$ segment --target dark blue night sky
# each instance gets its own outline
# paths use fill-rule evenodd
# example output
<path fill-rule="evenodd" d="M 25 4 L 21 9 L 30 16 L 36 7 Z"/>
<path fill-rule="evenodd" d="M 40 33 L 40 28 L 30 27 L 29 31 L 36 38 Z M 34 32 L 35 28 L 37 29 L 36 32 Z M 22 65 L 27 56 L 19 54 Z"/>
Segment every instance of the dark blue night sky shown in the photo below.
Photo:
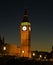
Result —
<path fill-rule="evenodd" d="M 43 1 L 29 0 L 16 0 L 12 1 L 7 0 L 3 1 L 0 1 L 0 35 L 5 37 L 5 42 L 11 44 L 11 43 L 14 44 L 20 45 L 20 36 L 19 29 L 19 25 L 23 18 L 24 10 L 27 9 L 29 14 L 29 19 L 32 25 L 31 41 L 31 44 L 32 50 L 36 50 L 47 51 L 51 51 L 51 48 L 53 44 L 53 3 L 48 1 Z"/>

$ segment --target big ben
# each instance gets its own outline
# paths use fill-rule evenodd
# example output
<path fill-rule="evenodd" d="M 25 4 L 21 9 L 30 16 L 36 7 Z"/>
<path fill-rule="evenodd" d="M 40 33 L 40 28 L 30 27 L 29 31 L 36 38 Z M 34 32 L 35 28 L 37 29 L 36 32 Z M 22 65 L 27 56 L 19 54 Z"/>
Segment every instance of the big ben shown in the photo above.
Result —
<path fill-rule="evenodd" d="M 31 24 L 28 19 L 28 13 L 25 9 L 24 16 L 24 17 L 22 21 L 21 22 L 20 27 L 20 31 L 21 43 L 21 57 L 29 57 L 30 59 L 31 55 Z"/>

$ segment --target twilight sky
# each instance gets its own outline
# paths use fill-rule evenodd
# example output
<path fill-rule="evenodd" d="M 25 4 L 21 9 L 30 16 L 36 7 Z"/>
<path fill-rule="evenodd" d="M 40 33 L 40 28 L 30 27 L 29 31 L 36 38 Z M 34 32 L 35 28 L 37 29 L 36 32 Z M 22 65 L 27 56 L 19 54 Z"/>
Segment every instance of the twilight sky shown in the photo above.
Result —
<path fill-rule="evenodd" d="M 4 35 L 5 39 L 5 43 L 6 42 L 10 44 L 15 44 L 20 45 L 20 36 L 19 29 L 19 25 L 23 18 L 24 10 L 24 9 L 28 9 L 29 17 L 29 19 L 32 25 L 31 40 L 31 46 L 32 50 L 48 51 L 51 51 L 51 48 L 53 44 L 53 3 L 48 1 L 43 1 L 29 0 L 16 0 L 12 1 L 8 0 L 3 0 L 5 1 L 0 1 L 0 34 L 2 38 Z"/>

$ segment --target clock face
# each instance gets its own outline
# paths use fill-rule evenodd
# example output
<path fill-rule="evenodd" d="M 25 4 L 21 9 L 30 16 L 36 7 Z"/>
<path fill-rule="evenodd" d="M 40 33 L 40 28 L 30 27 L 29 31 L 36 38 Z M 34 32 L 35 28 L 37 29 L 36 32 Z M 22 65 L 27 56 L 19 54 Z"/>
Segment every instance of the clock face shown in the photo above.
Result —
<path fill-rule="evenodd" d="M 22 28 L 23 31 L 26 31 L 27 29 L 26 25 L 25 27 L 24 25 Z"/>
<path fill-rule="evenodd" d="M 29 27 L 29 31 L 31 31 L 31 27 Z"/>

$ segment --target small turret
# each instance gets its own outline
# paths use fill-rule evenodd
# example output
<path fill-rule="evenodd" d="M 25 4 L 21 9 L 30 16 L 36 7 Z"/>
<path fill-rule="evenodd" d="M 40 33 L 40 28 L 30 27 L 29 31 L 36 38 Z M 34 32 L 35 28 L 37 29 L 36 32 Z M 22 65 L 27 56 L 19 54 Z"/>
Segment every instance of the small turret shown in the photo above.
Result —
<path fill-rule="evenodd" d="M 0 41 L 1 39 L 1 34 L 0 36 Z"/>
<path fill-rule="evenodd" d="M 2 45 L 1 34 L 0 36 L 0 47 Z"/>
<path fill-rule="evenodd" d="M 3 40 L 2 41 L 4 45 L 4 35 L 3 37 Z"/>
<path fill-rule="evenodd" d="M 52 47 L 52 52 L 53 50 L 53 45 Z"/>

